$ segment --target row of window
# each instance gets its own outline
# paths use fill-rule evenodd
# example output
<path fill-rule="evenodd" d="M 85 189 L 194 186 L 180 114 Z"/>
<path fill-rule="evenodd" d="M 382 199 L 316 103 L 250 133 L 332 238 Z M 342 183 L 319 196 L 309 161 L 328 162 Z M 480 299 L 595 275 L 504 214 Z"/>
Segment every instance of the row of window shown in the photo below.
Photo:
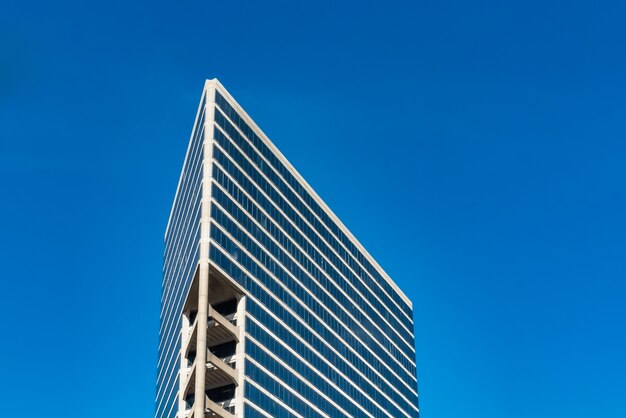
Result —
<path fill-rule="evenodd" d="M 178 356 L 180 349 L 180 330 L 182 326 L 181 310 L 186 292 L 194 273 L 199 255 L 199 224 L 200 216 L 199 193 L 202 175 L 202 152 L 205 99 L 203 98 L 190 146 L 170 218 L 168 230 L 165 239 L 165 253 L 164 258 L 162 308 L 160 332 L 156 407 L 155 418 L 174 418 L 177 412 L 178 372 L 179 367 Z"/>
<path fill-rule="evenodd" d="M 253 255 L 260 254 L 256 256 L 258 261 L 274 274 L 281 279 L 281 283 L 317 315 L 317 317 L 325 321 L 325 324 L 337 334 L 342 336 L 359 353 L 370 353 L 363 348 L 359 349 L 364 344 L 369 347 L 374 342 L 367 334 L 360 332 L 356 324 L 347 317 L 341 319 L 343 323 L 328 315 L 322 305 L 326 303 L 330 304 L 333 301 L 324 294 L 320 294 L 321 305 L 314 300 L 302 285 L 292 279 L 270 258 L 256 244 L 249 240 L 235 224 L 223 214 L 220 208 L 214 205 L 212 209 L 212 217 L 232 235 L 241 240 L 244 247 Z M 214 197 L 217 203 L 230 210 L 232 216 L 242 225 L 252 228 L 249 219 L 239 211 L 231 207 L 235 204 L 229 200 L 219 189 L 215 188 Z M 296 303 L 304 321 L 308 323 L 313 321 L 317 322 L 316 318 L 300 305 Z M 393 389 L 399 383 L 394 374 L 386 373 L 396 378 L 389 380 Z M 258 233 L 256 237 L 260 243 L 265 243 L 266 238 Z M 346 330 L 354 331 L 360 337 L 360 341 Z M 381 363 L 377 359 L 369 362 L 373 366 Z M 288 264 L 281 256 L 277 255 L 277 259 L 283 259 L 283 265 Z M 410 394 L 413 393 L 407 387 L 405 393 Z M 343 349 L 344 345 L 341 342 L 338 348 Z M 281 293 L 283 287 L 273 286 L 278 288 Z M 220 200 L 221 195 L 225 200 Z M 412 381 L 407 377 L 406 381 Z"/>
<path fill-rule="evenodd" d="M 198 244 L 200 236 L 200 231 L 198 225 L 201 213 L 200 196 L 201 198 L 199 186 L 193 200 L 192 210 L 188 215 L 186 221 L 188 231 L 184 231 L 185 235 L 185 240 L 167 257 L 173 259 L 172 268 L 163 275 L 168 278 L 169 282 L 163 289 L 161 315 L 162 321 L 158 332 L 163 335 L 171 332 L 171 322 L 175 312 L 173 300 L 182 299 L 184 291 L 188 286 L 194 269 L 198 259 L 197 254 L 199 250 Z M 161 350 L 166 340 L 161 340 L 159 346 L 159 350 Z"/>
<path fill-rule="evenodd" d="M 261 366 L 272 373 L 276 378 L 289 387 L 323 412 L 327 416 L 337 417 L 344 416 L 363 416 L 365 415 L 352 404 L 342 395 L 327 383 L 318 377 L 318 380 L 321 385 L 316 388 L 323 393 L 327 394 L 328 398 L 322 395 L 303 380 L 288 370 L 284 365 L 286 362 L 280 362 L 270 356 L 264 348 L 256 345 L 252 340 L 246 340 L 246 353 Z M 341 405 L 349 402 L 352 407 L 347 415 L 329 401 L 329 398 Z M 300 371 L 303 368 L 301 364 L 296 364 L 296 370 Z M 293 368 L 294 364 L 288 364 Z"/>
<path fill-rule="evenodd" d="M 171 389 L 171 381 L 175 380 L 174 371 L 176 364 L 176 347 L 179 343 L 180 319 L 180 312 L 185 294 L 190 282 L 197 263 L 199 252 L 198 241 L 200 232 L 198 226 L 200 215 L 200 188 L 202 172 L 201 163 L 202 126 L 198 124 L 190 150 L 187 163 L 184 168 L 179 193 L 174 204 L 175 210 L 172 219 L 171 227 L 168 231 L 168 238 L 166 246 L 165 259 L 164 279 L 160 333 L 158 370 L 157 379 L 157 397 L 164 391 L 163 384 L 168 384 L 167 389 Z"/>
<path fill-rule="evenodd" d="M 178 380 L 177 374 L 179 363 L 178 358 L 178 354 L 180 350 L 180 330 L 182 326 L 182 320 L 180 314 L 184 300 L 179 300 L 172 301 L 172 312 L 170 325 L 171 329 L 167 329 L 167 333 L 161 335 L 160 340 L 167 342 L 163 344 L 162 353 L 160 357 L 157 375 L 157 404 L 165 402 L 167 399 L 170 404 L 169 397 L 175 397 Z M 193 266 L 197 263 L 191 263 Z"/>
<path fill-rule="evenodd" d="M 415 355 L 405 352 L 410 351 L 408 346 L 403 345 L 406 351 L 402 351 L 397 346 L 393 344 L 390 338 L 398 335 L 391 332 L 389 335 L 381 333 L 366 316 L 362 315 L 355 309 L 354 305 L 349 303 L 342 294 L 338 293 L 336 298 L 343 298 L 344 302 L 343 307 L 352 311 L 354 317 L 358 318 L 361 325 L 377 338 L 372 342 L 371 347 L 383 346 L 386 350 L 377 349 L 377 353 L 381 355 L 384 360 L 394 364 L 398 362 L 406 369 L 409 374 L 415 377 L 415 365 L 413 361 Z M 275 206 L 271 205 L 267 198 L 262 195 L 248 177 L 242 173 L 222 151 L 216 146 L 214 149 L 214 157 L 217 164 L 214 164 L 214 177 L 219 181 L 227 177 L 219 174 L 218 164 L 237 182 L 237 186 L 233 186 L 233 182 L 223 182 L 223 187 L 229 187 L 228 191 L 236 194 L 239 187 L 247 192 L 257 204 L 272 216 L 275 221 L 280 222 L 285 220 L 279 214 Z M 319 281 L 328 281 L 326 277 L 319 273 L 319 270 L 314 270 Z M 347 317 L 342 309 L 333 309 L 333 313 L 343 314 L 342 320 Z M 308 286 L 313 292 L 315 286 Z M 239 192 L 236 198 L 243 194 Z M 307 258 L 306 263 L 311 264 Z M 336 278 L 335 282 L 342 279 Z M 260 179 L 252 178 L 260 182 Z M 355 326 L 356 329 L 361 326 Z"/>
<path fill-rule="evenodd" d="M 160 360 L 157 370 L 157 396 L 168 391 L 163 389 L 163 385 L 167 384 L 169 390 L 172 386 L 172 382 L 176 380 L 175 375 L 175 371 L 178 367 L 178 353 L 180 346 L 180 338 L 179 333 L 173 330 L 180 330 L 182 326 L 182 322 L 180 314 L 184 300 L 183 300 L 185 292 L 181 292 L 182 296 L 172 303 L 172 308 L 173 312 L 178 312 L 178 315 L 172 315 L 172 330 L 162 336 L 161 340 L 165 341 L 163 349 L 163 355 Z M 196 260 L 199 255 L 197 250 L 193 255 L 188 258 Z M 197 264 L 197 262 L 192 264 Z"/>
<path fill-rule="evenodd" d="M 244 416 L 247 418 L 267 418 L 267 415 L 264 414 L 258 411 L 258 410 L 247 403 L 244 406 Z M 293 414 L 290 416 L 295 417 Z"/>
<path fill-rule="evenodd" d="M 287 344 L 290 348 L 307 361 L 311 366 L 307 365 L 283 345 L 258 325 L 256 317 L 249 316 L 250 320 L 247 324 L 247 331 L 250 336 L 258 341 L 263 345 L 261 355 L 267 355 L 268 351 L 274 354 L 283 363 L 295 370 L 305 379 L 335 402 L 351 416 L 362 415 L 363 413 L 355 404 L 362 406 L 364 410 L 376 417 L 382 418 L 387 416 L 383 410 L 392 411 L 394 416 L 405 416 L 403 412 L 390 402 L 390 398 L 382 394 L 362 385 L 370 385 L 361 379 L 357 379 L 357 383 L 352 383 L 347 380 L 325 362 L 322 357 L 308 349 L 298 338 L 289 338 L 294 344 Z M 280 328 L 273 319 L 269 318 L 273 329 Z M 319 371 L 328 379 L 324 379 L 313 370 Z M 369 393 L 370 398 L 364 395 L 358 388 Z M 250 356 L 260 355 L 250 350 Z M 246 352 L 248 353 L 249 340 L 246 344 Z M 254 310 L 258 311 L 259 307 L 254 304 Z M 262 314 L 265 319 L 269 319 L 267 315 Z M 279 374 L 275 375 L 285 382 Z M 281 335 L 281 341 L 284 334 L 274 334 Z M 305 395 L 310 400 L 315 400 Z M 262 360 L 258 360 L 265 366 Z M 337 388 L 329 383 L 333 383 Z M 329 414 L 333 416 L 337 414 Z"/>
<path fill-rule="evenodd" d="M 269 167 L 254 149 L 237 131 L 220 112 L 216 110 L 215 117 L 216 124 L 225 131 L 233 142 L 241 149 L 243 154 L 254 163 L 244 162 L 256 171 L 257 169 L 269 179 L 269 183 L 274 185 L 285 197 L 287 201 L 293 204 L 304 218 L 334 247 L 336 251 L 343 252 L 346 258 L 350 259 L 347 253 L 324 227 L 320 221 L 299 201 L 297 197 L 278 175 Z M 338 268 L 343 268 L 344 273 L 352 285 L 361 291 L 372 303 L 377 304 L 376 308 L 380 309 L 382 315 L 390 322 L 399 321 L 399 324 L 403 324 L 407 329 L 411 327 L 410 319 L 402 314 L 400 310 L 394 307 L 387 298 L 383 297 L 386 303 L 382 304 L 374 290 L 377 289 L 374 281 L 354 262 L 362 281 L 358 280 L 354 273 L 348 269 L 344 262 L 340 262 L 337 256 L 328 251 L 336 260 L 335 262 Z M 219 130 L 215 130 L 215 138 L 219 141 L 218 135 L 224 136 Z M 243 161 L 243 155 L 237 155 L 237 162 Z M 246 166 L 245 171 L 250 172 Z M 237 150 L 235 154 L 241 154 Z"/>
<path fill-rule="evenodd" d="M 310 258 L 323 268 L 326 273 L 334 279 L 335 285 L 349 296 L 355 306 L 359 306 L 372 320 L 383 323 L 379 318 L 384 318 L 392 331 L 390 336 L 398 346 L 402 347 L 409 358 L 413 357 L 413 342 L 412 325 L 401 321 L 389 311 L 389 304 L 383 304 L 374 293 L 374 288 L 365 286 L 346 265 L 338 257 L 309 225 L 288 206 L 284 200 L 269 184 L 254 167 L 243 156 L 220 130 L 216 129 L 214 135 L 216 141 L 237 164 L 273 199 L 274 203 L 294 221 L 298 223 L 299 229 L 294 228 L 291 224 L 287 222 L 292 238 L 306 251 Z M 315 243 L 315 247 L 303 238 L 308 237 Z M 286 221 L 283 216 L 279 215 L 282 227 Z M 318 248 L 322 250 L 329 263 L 325 260 Z M 232 135 L 237 136 L 236 130 Z"/>
<path fill-rule="evenodd" d="M 251 299 L 248 311 L 253 317 L 273 334 L 277 336 L 303 359 L 334 383 L 351 398 L 357 400 L 360 405 L 369 405 L 370 412 L 374 411 L 364 394 L 370 397 L 381 408 L 391 412 L 399 417 L 402 413 L 398 407 L 398 404 L 405 413 L 411 413 L 417 409 L 417 397 L 412 395 L 412 405 L 393 390 L 376 374 L 368 375 L 367 370 L 356 366 L 365 366 L 361 364 L 350 364 L 332 350 L 322 341 L 305 328 L 301 333 L 296 334 L 295 330 L 302 328 L 282 307 L 277 307 L 276 311 L 271 311 L 287 325 L 281 324 L 259 305 Z M 273 352 L 283 359 L 287 359 L 279 349 Z M 260 297 L 269 299 L 268 295 L 260 293 Z M 274 301 L 270 299 L 270 306 L 277 305 Z M 255 327 L 250 332 L 254 337 Z M 309 348 L 305 342 L 309 344 L 313 349 Z M 303 364 L 298 370 L 303 369 Z M 370 379 L 365 379 L 363 375 Z M 340 353 L 345 357 L 344 353 Z"/>
<path fill-rule="evenodd" d="M 159 332 L 162 337 L 159 343 L 159 352 L 167 351 L 167 347 L 172 345 L 172 339 L 167 336 L 176 335 L 177 328 L 173 326 L 173 322 L 179 319 L 179 313 L 177 309 L 184 297 L 184 293 L 188 287 L 199 257 L 199 248 L 198 243 L 200 235 L 199 228 L 196 226 L 200 218 L 200 206 L 199 202 L 200 196 L 199 192 L 195 195 L 196 200 L 194 212 L 189 215 L 188 223 L 191 229 L 185 239 L 172 257 L 176 260 L 171 271 L 164 274 L 169 280 L 168 286 L 163 289 L 161 323 Z M 161 366 L 160 360 L 158 365 Z"/>
<path fill-rule="evenodd" d="M 168 322 L 168 326 L 160 337 L 162 344 L 160 350 L 162 353 L 159 360 L 157 384 L 157 402 L 163 402 L 163 397 L 172 396 L 176 391 L 172 388 L 179 382 L 176 374 L 179 364 L 178 359 L 178 355 L 180 348 L 180 330 L 182 326 L 182 322 L 180 314 L 184 300 L 184 296 L 198 259 L 199 255 L 197 241 L 197 235 L 192 252 L 187 252 L 180 258 L 184 258 L 184 264 L 185 268 L 181 270 L 182 280 L 178 282 L 174 294 L 174 298 L 169 304 L 169 312 L 162 320 Z"/>
<path fill-rule="evenodd" d="M 266 415 L 262 413 L 248 404 L 245 405 L 245 412 L 244 414 L 245 418 L 267 418 L 267 416 L 285 418 L 300 418 L 300 415 L 292 413 L 277 402 L 265 394 L 247 380 L 245 386 L 246 400 L 253 403 L 269 415 Z"/>
<path fill-rule="evenodd" d="M 412 312 L 409 306 L 397 292 L 356 247 L 352 241 L 345 235 L 338 226 L 305 189 L 302 185 L 285 166 L 274 153 L 252 130 L 219 92 L 216 92 L 215 102 L 219 107 L 238 127 L 257 149 L 270 163 L 279 172 L 282 177 L 320 218 L 325 224 L 346 247 L 351 253 L 351 255 L 359 261 L 376 280 L 377 282 L 410 319 L 412 316 Z"/>
<path fill-rule="evenodd" d="M 198 223 L 200 216 L 200 199 L 202 171 L 202 149 L 203 127 L 199 122 L 196 127 L 185 166 L 182 174 L 178 192 L 175 201 L 166 238 L 165 247 L 164 274 L 161 317 L 165 317 L 172 304 L 168 302 L 173 292 L 176 296 L 177 286 L 181 282 L 181 261 L 197 243 Z M 159 332 L 164 333 L 164 326 L 168 322 L 163 322 Z M 204 121 L 204 111 L 199 119 Z M 186 280 L 184 274 L 182 280 Z"/>
<path fill-rule="evenodd" d="M 250 214 L 240 215 L 240 210 L 233 206 L 233 213 L 228 206 L 228 210 L 236 219 L 243 215 L 247 220 L 251 216 L 293 257 L 304 267 L 310 276 L 315 278 L 322 288 L 328 291 L 341 304 L 335 309 L 330 310 L 341 316 L 347 315 L 344 311 L 350 313 L 355 319 L 359 325 L 368 331 L 386 348 L 391 347 L 395 348 L 394 355 L 398 349 L 386 339 L 390 337 L 398 344 L 408 344 L 398 337 L 388 325 L 381 321 L 377 323 L 378 327 L 351 302 L 344 293 L 337 291 L 333 283 L 328 277 L 334 277 L 334 282 L 346 283 L 338 277 L 323 259 L 320 262 L 327 275 L 322 272 L 313 262 L 311 257 L 301 251 L 294 243 L 295 240 L 300 246 L 308 249 L 313 252 L 312 246 L 307 242 L 291 224 L 287 222 L 274 206 L 270 205 L 266 198 L 262 195 L 230 165 L 233 174 L 241 179 L 243 187 L 247 186 L 257 200 L 257 205 L 252 201 L 223 173 L 216 163 L 213 169 L 213 177 L 229 192 L 230 196 Z M 274 219 L 267 217 L 256 205 L 267 208 L 266 212 L 272 215 Z M 277 227 L 278 222 L 283 228 L 291 234 L 291 239 Z M 309 286 L 307 281 L 304 286 L 317 294 L 315 285 Z M 414 365 L 405 357 L 404 365 L 410 369 Z M 221 151 L 216 149 L 216 156 L 218 161 L 222 160 Z M 360 296 L 352 294 L 352 297 L 361 300 Z M 294 272 L 290 266 L 284 265 L 288 270 Z M 222 193 L 217 190 L 213 193 Z M 227 159 L 225 164 L 229 165 Z M 387 331 L 383 334 L 381 330 Z M 410 340 L 414 341 L 411 335 Z"/>
<path fill-rule="evenodd" d="M 301 398 L 288 389 L 293 389 L 292 386 L 286 383 L 282 383 L 275 379 L 258 367 L 251 361 L 246 361 L 246 375 L 264 389 L 290 408 L 299 414 L 305 417 L 323 417 L 326 416 L 316 411 L 311 405 L 314 405 L 320 409 L 316 403 L 308 404 Z M 338 414 L 333 414 L 332 417 L 338 417 Z"/>
<path fill-rule="evenodd" d="M 192 135 L 191 142 L 186 160 L 181 176 L 176 197 L 170 217 L 169 224 L 165 239 L 165 244 L 166 252 L 174 245 L 174 241 L 181 238 L 180 234 L 176 230 L 181 218 L 188 209 L 188 201 L 184 200 L 185 195 L 185 191 L 189 189 L 191 183 L 195 183 L 198 176 L 202 174 L 202 158 L 200 158 L 202 152 L 205 112 L 203 111 Z M 163 267 L 167 268 L 167 259 Z"/>
<path fill-rule="evenodd" d="M 409 387 L 374 358 L 370 356 L 368 364 L 362 360 L 333 334 L 327 331 L 323 324 L 316 320 L 281 287 L 262 270 L 257 267 L 247 256 L 238 250 L 237 246 L 216 227 L 212 227 L 212 237 L 234 258 L 248 270 L 250 274 L 266 286 L 275 296 L 273 297 L 221 253 L 217 245 L 212 243 L 210 251 L 211 260 L 219 267 L 248 290 L 249 294 L 258 300 L 267 309 L 279 318 L 289 329 L 280 325 L 251 299 L 248 300 L 247 310 L 291 347 L 298 350 L 299 354 L 312 364 L 321 366 L 317 369 L 332 380 L 336 376 L 331 374 L 329 365 L 332 365 L 353 382 L 355 387 L 344 386 L 349 396 L 356 393 L 356 387 L 360 387 L 380 405 L 389 397 L 399 404 L 403 404 L 406 410 L 411 410 L 406 402 L 395 390 L 401 391 L 416 406 L 418 397 L 409 391 Z M 313 347 L 316 353 L 307 348 L 294 334 L 296 334 Z M 391 386 L 382 380 L 375 370 L 385 376 L 393 385 Z M 284 308 L 276 299 L 286 304 L 290 309 Z M 349 341 L 350 335 L 345 333 L 342 337 Z M 316 336 L 308 327 L 316 331 Z M 329 348 L 334 347 L 339 354 Z M 320 360 L 325 358 L 329 363 Z"/>
<path fill-rule="evenodd" d="M 320 295 L 321 303 L 316 302 L 303 286 L 289 276 L 280 264 L 276 263 L 264 250 L 251 240 L 229 219 L 228 219 L 215 204 L 212 210 L 214 219 L 255 258 L 250 258 L 238 250 L 238 244 L 235 244 L 217 229 L 211 232 L 213 238 L 220 237 L 219 244 L 231 251 L 235 258 L 255 277 L 259 277 L 255 274 L 263 275 L 263 282 L 281 301 L 288 300 L 286 304 L 298 314 L 304 322 L 314 324 L 313 328 L 325 336 L 330 335 L 336 335 L 341 336 L 345 343 L 335 337 L 336 348 L 341 351 L 351 347 L 374 367 L 385 365 L 392 370 L 405 381 L 412 381 L 412 376 L 405 371 L 392 367 L 394 364 L 387 363 L 377 358 L 367 349 L 375 341 L 368 335 L 359 331 L 354 322 L 349 322 L 348 326 L 332 316 L 328 310 L 324 309 L 324 305 L 331 302 L 330 298 Z M 283 286 L 278 285 L 274 278 L 266 274 L 261 266 L 272 273 Z M 388 372 L 384 375 L 394 376 L 393 373 Z M 410 392 L 408 387 L 406 392 Z"/>

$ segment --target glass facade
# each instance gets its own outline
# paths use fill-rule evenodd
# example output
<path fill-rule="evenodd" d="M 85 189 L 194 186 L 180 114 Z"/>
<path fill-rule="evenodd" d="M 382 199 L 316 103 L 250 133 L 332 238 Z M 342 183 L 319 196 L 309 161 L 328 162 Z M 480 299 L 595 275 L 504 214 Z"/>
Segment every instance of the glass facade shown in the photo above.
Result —
<path fill-rule="evenodd" d="M 174 418 L 178 412 L 178 399 L 180 360 L 179 354 L 181 346 L 180 336 L 182 325 L 182 306 L 199 259 L 199 246 L 200 232 L 199 225 L 201 213 L 200 203 L 202 187 L 204 127 L 206 100 L 207 95 L 203 94 L 191 138 L 165 236 L 165 245 L 159 337 L 155 418 Z"/>
<path fill-rule="evenodd" d="M 244 368 L 243 401 L 237 416 L 312 417 L 419 417 L 412 310 L 409 302 L 354 240 L 249 119 L 216 80 L 208 101 L 203 98 L 198 120 L 202 120 L 205 112 L 212 117 L 205 135 L 213 155 L 203 168 L 210 185 L 210 203 L 208 233 L 210 240 L 208 254 L 210 268 L 236 283 L 245 295 L 245 361 L 237 366 Z M 177 291 L 172 286 L 184 289 L 193 274 L 193 268 L 185 262 L 197 255 L 200 212 L 197 187 L 201 187 L 190 162 L 196 134 L 201 132 L 196 126 L 171 218 L 167 236 L 166 247 L 162 323 L 156 418 L 172 416 L 166 399 L 159 404 L 159 395 L 167 399 L 170 380 L 175 385 L 176 361 L 168 362 L 177 345 L 166 341 L 176 333 L 176 313 L 182 314 L 175 298 L 166 295 Z M 171 253 L 176 245 L 187 245 L 178 234 L 190 239 L 188 250 Z M 189 200 L 181 200 L 182 188 L 189 191 Z M 193 206 L 186 214 L 185 205 Z"/>

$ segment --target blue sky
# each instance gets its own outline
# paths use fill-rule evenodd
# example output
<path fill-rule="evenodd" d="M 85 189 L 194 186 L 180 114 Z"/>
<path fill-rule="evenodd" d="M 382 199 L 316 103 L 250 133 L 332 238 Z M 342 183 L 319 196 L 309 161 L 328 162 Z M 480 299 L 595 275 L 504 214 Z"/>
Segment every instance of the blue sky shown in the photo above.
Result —
<path fill-rule="evenodd" d="M 204 2 L 9 2 L 0 15 L 0 224 L 2 232 L 0 295 L 0 399 L 4 416 L 64 418 L 149 417 L 153 414 L 163 235 L 204 79 L 217 76 L 414 302 L 420 402 L 423 418 L 625 417 L 626 222 L 626 31 L 624 2 L 487 1 L 345 2 Z"/>

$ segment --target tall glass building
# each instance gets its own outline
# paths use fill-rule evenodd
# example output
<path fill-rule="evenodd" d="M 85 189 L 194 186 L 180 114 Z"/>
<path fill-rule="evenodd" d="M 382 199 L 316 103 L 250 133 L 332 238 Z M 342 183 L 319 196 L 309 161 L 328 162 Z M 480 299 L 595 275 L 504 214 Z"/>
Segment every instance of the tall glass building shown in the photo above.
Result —
<path fill-rule="evenodd" d="M 166 232 L 155 418 L 244 417 L 419 417 L 412 308 L 408 299 L 216 79 L 205 83 Z"/>

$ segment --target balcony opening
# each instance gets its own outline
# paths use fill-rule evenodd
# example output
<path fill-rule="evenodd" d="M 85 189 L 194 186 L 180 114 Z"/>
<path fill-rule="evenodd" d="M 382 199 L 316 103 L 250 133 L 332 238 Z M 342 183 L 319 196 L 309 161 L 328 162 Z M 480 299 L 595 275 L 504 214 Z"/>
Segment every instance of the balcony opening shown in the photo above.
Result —
<path fill-rule="evenodd" d="M 206 395 L 213 401 L 217 403 L 227 401 L 234 398 L 236 386 L 233 384 L 228 385 L 212 389 L 206 391 Z"/>
<path fill-rule="evenodd" d="M 225 343 L 219 344 L 209 348 L 210 352 L 212 353 L 221 359 L 224 359 L 235 355 L 236 351 L 237 341 L 230 341 Z"/>

